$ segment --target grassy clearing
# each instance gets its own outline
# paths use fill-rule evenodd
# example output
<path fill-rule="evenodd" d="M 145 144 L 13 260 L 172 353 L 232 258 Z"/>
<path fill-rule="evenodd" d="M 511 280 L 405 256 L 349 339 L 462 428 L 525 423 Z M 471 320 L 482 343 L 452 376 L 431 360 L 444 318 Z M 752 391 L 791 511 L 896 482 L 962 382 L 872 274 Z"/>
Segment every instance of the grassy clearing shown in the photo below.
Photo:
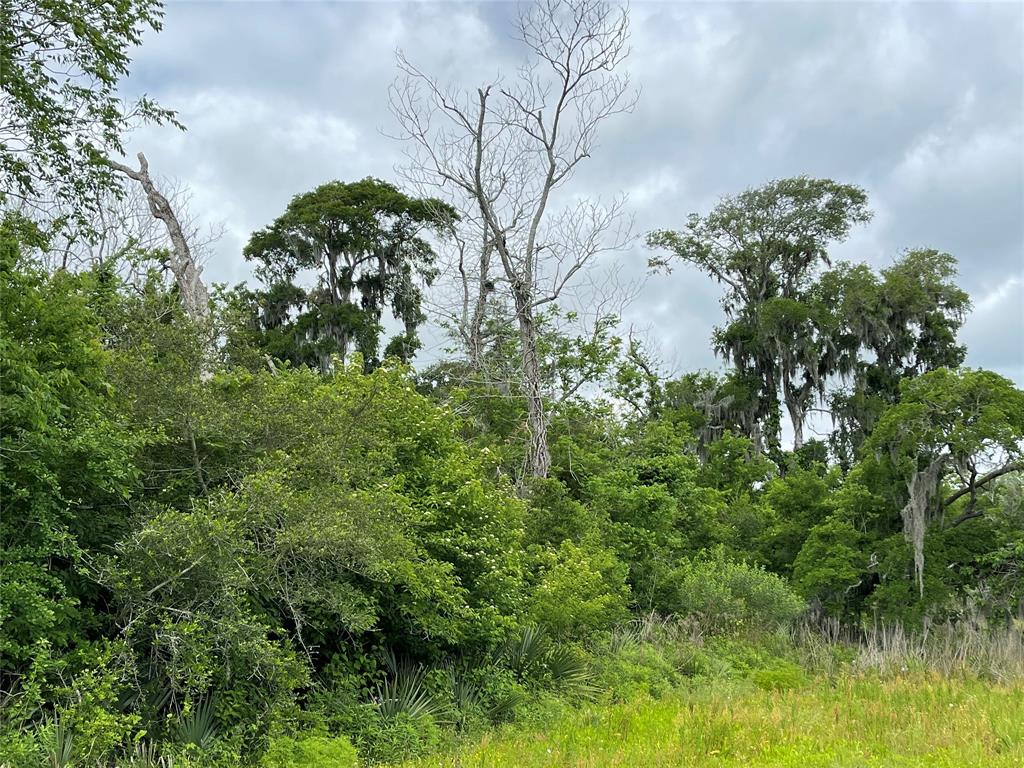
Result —
<path fill-rule="evenodd" d="M 663 699 L 594 707 L 560 715 L 542 730 L 491 734 L 453 754 L 431 757 L 405 765 L 423 768 L 527 768 L 543 766 L 665 766 L 811 768 L 818 766 L 834 768 L 964 768 L 968 766 L 1018 768 L 1024 765 L 1024 686 L 925 677 L 889 679 L 848 677 L 784 691 L 765 691 L 745 685 L 695 685 Z"/>

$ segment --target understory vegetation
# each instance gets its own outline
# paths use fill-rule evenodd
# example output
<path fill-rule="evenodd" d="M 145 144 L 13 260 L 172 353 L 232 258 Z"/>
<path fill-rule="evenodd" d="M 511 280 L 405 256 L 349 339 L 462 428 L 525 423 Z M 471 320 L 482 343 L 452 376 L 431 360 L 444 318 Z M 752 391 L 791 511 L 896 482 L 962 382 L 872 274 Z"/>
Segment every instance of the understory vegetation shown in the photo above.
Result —
<path fill-rule="evenodd" d="M 135 0 L 104 6 L 13 1 L 0 24 L 6 107 L 24 142 L 0 156 L 0 767 L 128 766 L 583 765 L 1020 765 L 1024 757 L 1024 392 L 998 373 L 968 367 L 957 334 L 970 307 L 953 256 L 927 247 L 905 251 L 883 269 L 831 260 L 829 250 L 872 216 L 863 189 L 803 175 L 750 189 L 647 239 L 652 280 L 678 262 L 693 265 L 723 287 L 723 321 L 711 340 L 722 370 L 670 374 L 614 313 L 574 311 L 567 285 L 603 252 L 623 248 L 618 209 L 558 200 L 559 183 L 591 153 L 594 124 L 629 110 L 629 84 L 616 73 L 628 47 L 628 12 L 591 0 L 528 4 L 519 23 L 528 80 L 460 102 L 403 58 L 392 110 L 419 158 L 409 191 L 379 179 L 329 182 L 296 197 L 238 254 L 254 264 L 254 285 L 204 285 L 197 241 L 177 200 L 163 196 L 141 153 L 138 169 L 120 164 L 122 130 L 136 118 L 175 123 L 173 114 L 146 100 L 126 113 L 111 93 L 145 27 L 159 27 L 159 3 Z M 447 333 L 451 348 L 429 361 L 415 357 L 425 322 Z M 67 82 L 41 76 L 57 51 Z M 464 145 L 495 156 L 462 167 Z M 435 136 L 430 118 L 455 120 L 456 128 Z"/>
<path fill-rule="evenodd" d="M 660 700 L 641 699 L 605 707 L 591 707 L 554 717 L 543 730 L 503 733 L 466 748 L 455 757 L 431 757 L 404 766 L 518 767 L 545 766 L 692 766 L 778 768 L 985 768 L 1012 768 L 1024 760 L 1022 686 L 993 686 L 973 681 L 899 678 L 895 680 L 846 679 L 833 685 L 768 691 L 748 685 L 705 685 L 696 689 L 681 689 Z"/>

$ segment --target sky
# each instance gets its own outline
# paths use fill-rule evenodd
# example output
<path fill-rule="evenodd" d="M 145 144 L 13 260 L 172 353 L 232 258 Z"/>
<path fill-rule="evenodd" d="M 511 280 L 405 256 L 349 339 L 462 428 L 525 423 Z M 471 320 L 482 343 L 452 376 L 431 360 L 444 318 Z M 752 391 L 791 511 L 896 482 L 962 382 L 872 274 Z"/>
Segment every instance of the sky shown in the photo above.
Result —
<path fill-rule="evenodd" d="M 971 294 L 974 307 L 961 332 L 970 365 L 995 370 L 1024 386 L 1024 4 L 968 2 L 667 3 L 635 2 L 630 5 L 631 53 L 625 68 L 641 95 L 634 111 L 605 123 L 597 147 L 563 194 L 611 197 L 625 192 L 637 232 L 681 228 L 689 212 L 707 212 L 720 198 L 778 178 L 807 175 L 860 185 L 867 191 L 874 219 L 832 250 L 833 257 L 885 267 L 907 248 L 929 247 L 952 253 L 960 262 L 959 284 Z M 403 151 L 388 106 L 388 85 L 396 78 L 395 51 L 442 80 L 470 88 L 513 73 L 524 57 L 512 33 L 517 6 L 511 3 L 168 2 L 163 31 L 147 35 L 134 57 L 125 95 L 146 93 L 177 112 L 187 128 L 143 127 L 128 137 L 130 153 L 144 149 L 154 171 L 190 187 L 194 215 L 225 230 L 208 255 L 204 275 L 211 282 L 235 283 L 253 278 L 241 252 L 251 233 L 281 214 L 291 197 L 330 180 L 354 181 L 369 176 L 397 181 Z M 654 346 L 667 369 L 677 373 L 721 365 L 710 352 L 711 329 L 722 320 L 718 286 L 692 268 L 678 267 L 669 275 L 647 275 L 647 251 L 640 245 L 603 257 L 595 272 L 615 270 L 638 291 L 623 313 L 624 330 L 632 329 Z M 438 328 L 426 329 L 423 361 L 439 355 L 445 343 Z"/>

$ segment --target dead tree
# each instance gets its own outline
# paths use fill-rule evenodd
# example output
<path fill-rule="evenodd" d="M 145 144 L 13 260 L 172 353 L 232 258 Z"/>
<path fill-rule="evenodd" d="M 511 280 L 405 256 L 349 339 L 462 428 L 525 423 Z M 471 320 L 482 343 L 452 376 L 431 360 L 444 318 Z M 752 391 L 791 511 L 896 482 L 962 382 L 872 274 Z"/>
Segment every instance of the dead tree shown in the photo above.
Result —
<path fill-rule="evenodd" d="M 410 149 L 405 174 L 416 184 L 434 187 L 480 229 L 478 260 L 463 259 L 466 335 L 478 341 L 476 320 L 486 305 L 486 291 L 499 289 L 514 315 L 519 338 L 521 386 L 526 402 L 528 435 L 524 474 L 545 477 L 550 466 L 541 362 L 538 349 L 538 311 L 559 299 L 581 271 L 605 251 L 623 248 L 631 236 L 621 198 L 606 205 L 585 198 L 566 203 L 556 198 L 559 190 L 594 149 L 598 127 L 610 116 L 631 110 L 636 100 L 626 76 L 617 72 L 628 53 L 628 14 L 599 0 L 544 0 L 526 7 L 518 19 L 518 35 L 530 58 L 513 79 L 497 81 L 466 93 L 443 85 L 399 54 L 398 63 L 403 74 L 391 88 L 391 106 Z M 471 279 L 465 266 L 475 269 Z"/>
<path fill-rule="evenodd" d="M 147 280 L 150 268 L 159 261 L 162 266 L 167 260 L 163 255 L 172 247 L 166 228 L 150 211 L 148 199 L 141 185 L 132 184 L 123 189 L 107 189 L 100 192 L 94 205 L 84 214 L 75 215 L 66 204 L 56 201 L 44 212 L 43 221 L 61 220 L 66 224 L 54 232 L 47 251 L 38 256 L 49 271 L 63 270 L 78 272 L 98 267 L 111 268 L 128 285 L 140 290 Z M 190 190 L 178 181 L 159 179 L 158 183 L 181 225 L 193 257 L 199 264 L 212 246 L 224 235 L 224 224 L 217 223 L 206 228 L 200 226 L 192 208 Z"/>
<path fill-rule="evenodd" d="M 202 321 L 209 316 L 209 294 L 201 278 L 201 267 L 194 258 L 182 225 L 169 201 L 156 187 L 149 173 L 148 161 L 143 153 L 139 152 L 137 156 L 141 167 L 137 170 L 111 160 L 107 160 L 112 168 L 140 184 L 145 193 L 152 216 L 163 222 L 172 245 L 169 251 L 168 263 L 177 283 L 182 304 L 189 317 Z"/>

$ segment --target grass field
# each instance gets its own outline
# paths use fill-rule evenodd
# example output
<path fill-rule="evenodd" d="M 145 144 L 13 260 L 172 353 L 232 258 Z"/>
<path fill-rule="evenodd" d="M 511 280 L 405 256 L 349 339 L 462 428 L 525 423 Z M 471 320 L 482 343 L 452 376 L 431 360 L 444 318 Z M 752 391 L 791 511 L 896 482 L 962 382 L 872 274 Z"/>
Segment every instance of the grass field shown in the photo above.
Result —
<path fill-rule="evenodd" d="M 765 691 L 749 687 L 709 686 L 681 690 L 664 699 L 593 707 L 560 715 L 542 729 L 493 733 L 453 754 L 424 758 L 407 766 L 467 768 L 530 768 L 544 766 L 611 767 L 673 766 L 791 768 L 897 768 L 1021 768 L 1024 764 L 1024 684 L 1001 686 L 971 680 L 843 678 L 837 681 L 820 681 L 788 691 Z"/>

